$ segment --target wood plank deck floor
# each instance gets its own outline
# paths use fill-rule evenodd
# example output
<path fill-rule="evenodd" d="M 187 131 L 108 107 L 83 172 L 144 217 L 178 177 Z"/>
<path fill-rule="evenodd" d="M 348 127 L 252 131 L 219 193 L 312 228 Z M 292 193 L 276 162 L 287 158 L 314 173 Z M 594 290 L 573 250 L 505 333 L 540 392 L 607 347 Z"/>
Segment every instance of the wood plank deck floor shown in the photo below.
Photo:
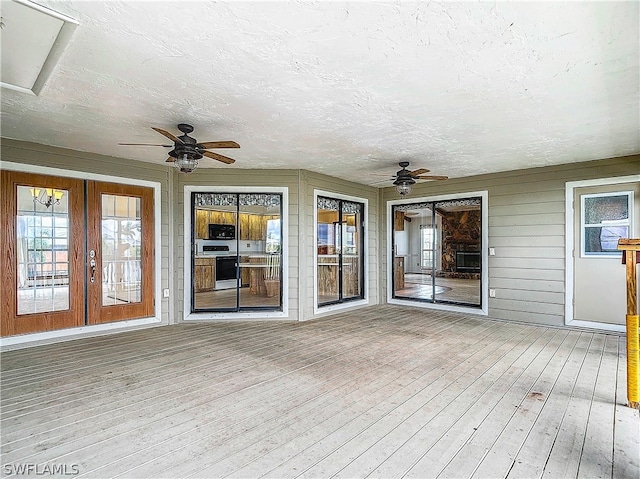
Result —
<path fill-rule="evenodd" d="M 626 407 L 626 379 L 624 337 L 495 321 L 473 316 L 385 305 L 304 323 L 285 322 L 196 324 L 169 326 L 2 353 L 1 405 L 2 476 L 21 476 L 17 468 L 38 465 L 31 475 L 64 467 L 76 477 L 213 477 L 342 478 L 365 477 L 634 478 L 640 477 L 640 419 L 637 411 Z"/>

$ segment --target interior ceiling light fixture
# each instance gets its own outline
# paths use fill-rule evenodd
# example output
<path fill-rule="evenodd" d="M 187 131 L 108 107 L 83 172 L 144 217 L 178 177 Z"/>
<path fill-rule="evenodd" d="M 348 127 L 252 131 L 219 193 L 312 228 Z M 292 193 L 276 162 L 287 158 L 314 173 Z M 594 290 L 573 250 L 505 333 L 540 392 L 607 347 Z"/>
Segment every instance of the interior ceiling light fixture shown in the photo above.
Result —
<path fill-rule="evenodd" d="M 33 198 L 34 203 L 39 203 L 43 205 L 47 208 L 51 206 L 60 204 L 60 201 L 63 196 L 63 191 L 50 188 L 46 188 L 42 189 L 38 188 L 30 188 L 30 192 Z"/>

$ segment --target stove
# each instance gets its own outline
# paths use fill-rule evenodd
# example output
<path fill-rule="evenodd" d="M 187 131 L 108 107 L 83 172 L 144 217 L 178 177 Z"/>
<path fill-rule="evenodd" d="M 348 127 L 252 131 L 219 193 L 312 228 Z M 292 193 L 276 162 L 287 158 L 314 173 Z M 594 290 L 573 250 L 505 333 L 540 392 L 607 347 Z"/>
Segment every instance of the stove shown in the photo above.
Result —
<path fill-rule="evenodd" d="M 222 256 L 236 255 L 236 251 L 230 251 L 229 245 L 203 245 L 201 254 L 205 255 Z"/>

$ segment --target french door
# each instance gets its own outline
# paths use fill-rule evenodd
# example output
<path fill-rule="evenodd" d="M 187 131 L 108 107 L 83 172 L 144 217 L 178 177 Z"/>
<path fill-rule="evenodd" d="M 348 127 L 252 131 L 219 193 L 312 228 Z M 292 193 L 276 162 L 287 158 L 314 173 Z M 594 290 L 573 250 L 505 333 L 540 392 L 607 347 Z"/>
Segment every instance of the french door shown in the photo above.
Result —
<path fill-rule="evenodd" d="M 39 175 L 2 170 L 2 228 L 0 233 L 1 249 L 5 252 L 0 259 L 0 265 L 6 274 L 2 283 L 1 324 L 1 335 L 6 336 L 53 330 L 145 317 L 153 315 L 153 243 L 153 192 L 151 188 L 52 176 Z"/>

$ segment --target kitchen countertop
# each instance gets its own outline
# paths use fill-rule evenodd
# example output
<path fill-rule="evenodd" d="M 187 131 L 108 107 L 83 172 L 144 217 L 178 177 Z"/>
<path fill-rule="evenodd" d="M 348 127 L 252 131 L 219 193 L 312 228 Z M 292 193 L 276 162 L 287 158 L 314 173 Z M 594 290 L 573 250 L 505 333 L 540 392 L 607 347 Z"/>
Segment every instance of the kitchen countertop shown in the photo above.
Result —
<path fill-rule="evenodd" d="M 216 253 L 199 253 L 195 255 L 195 259 L 206 259 L 218 257 L 236 256 L 237 254 L 234 252 L 218 252 Z M 268 256 L 270 255 L 259 252 L 248 252 L 244 251 L 239 253 L 240 256 L 254 256 L 259 255 Z"/>

